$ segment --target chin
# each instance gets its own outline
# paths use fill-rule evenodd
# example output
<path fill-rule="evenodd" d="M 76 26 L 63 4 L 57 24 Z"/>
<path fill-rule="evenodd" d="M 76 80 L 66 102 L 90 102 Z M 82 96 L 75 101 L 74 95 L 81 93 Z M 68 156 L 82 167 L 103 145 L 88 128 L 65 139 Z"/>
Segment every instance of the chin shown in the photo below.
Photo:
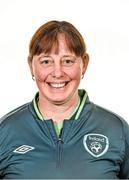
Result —
<path fill-rule="evenodd" d="M 52 91 L 49 89 L 44 89 L 43 91 L 43 89 L 40 91 L 42 95 L 43 100 L 45 97 L 45 99 L 53 104 L 63 104 L 67 102 L 71 99 L 72 99 L 74 94 L 75 94 L 74 90 L 69 89 L 68 91 L 68 89 L 62 90 L 56 89 L 58 90 Z"/>
<path fill-rule="evenodd" d="M 51 102 L 53 104 L 63 104 L 67 102 L 67 100 L 68 102 L 71 96 L 70 95 L 66 95 L 65 93 L 65 96 L 63 92 L 62 94 L 60 93 L 56 94 L 51 94 L 50 96 L 50 94 L 45 97 L 49 100 L 47 101 Z"/>
<path fill-rule="evenodd" d="M 69 99 L 62 99 L 58 98 L 60 99 L 56 98 L 52 99 L 49 98 L 49 101 L 53 103 L 51 104 L 57 104 L 58 105 L 66 103 L 68 100 Z"/>

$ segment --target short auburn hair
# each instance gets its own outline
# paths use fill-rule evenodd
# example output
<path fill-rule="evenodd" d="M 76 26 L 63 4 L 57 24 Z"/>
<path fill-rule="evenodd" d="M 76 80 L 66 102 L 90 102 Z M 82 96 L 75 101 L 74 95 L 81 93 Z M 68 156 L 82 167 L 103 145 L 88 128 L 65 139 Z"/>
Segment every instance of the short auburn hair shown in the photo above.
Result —
<path fill-rule="evenodd" d="M 59 47 L 58 39 L 58 35 L 62 33 L 64 36 L 68 47 L 71 52 L 75 53 L 76 56 L 80 56 L 83 57 L 86 52 L 86 46 L 83 38 L 79 31 L 70 23 L 65 21 L 60 21 L 52 20 L 54 21 L 50 21 L 44 24 L 40 27 L 37 30 L 32 37 L 31 41 L 30 39 L 29 50 L 29 58 L 32 59 L 34 55 L 39 55 L 42 53 L 50 53 L 53 48 L 54 48 L 55 52 L 58 53 L 58 45 Z"/>

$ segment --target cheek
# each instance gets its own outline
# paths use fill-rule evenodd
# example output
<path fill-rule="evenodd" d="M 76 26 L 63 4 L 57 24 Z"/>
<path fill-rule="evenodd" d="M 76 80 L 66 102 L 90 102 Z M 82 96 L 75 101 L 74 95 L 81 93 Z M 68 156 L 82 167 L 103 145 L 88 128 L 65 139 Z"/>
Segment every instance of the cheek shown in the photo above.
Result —
<path fill-rule="evenodd" d="M 81 76 L 82 72 L 80 67 L 76 68 L 72 68 L 68 73 L 70 78 L 74 80 L 80 80 L 81 78 Z"/>
<path fill-rule="evenodd" d="M 35 69 L 34 74 L 35 77 L 37 81 L 44 81 L 47 76 L 47 75 L 44 71 L 39 69 Z"/>

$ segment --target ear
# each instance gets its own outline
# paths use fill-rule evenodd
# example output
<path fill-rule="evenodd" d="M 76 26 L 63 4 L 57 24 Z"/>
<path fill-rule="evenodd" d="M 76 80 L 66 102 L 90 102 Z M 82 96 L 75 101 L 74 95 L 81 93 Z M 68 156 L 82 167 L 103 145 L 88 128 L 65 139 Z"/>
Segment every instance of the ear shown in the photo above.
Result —
<path fill-rule="evenodd" d="M 83 60 L 83 64 L 82 73 L 84 75 L 87 69 L 89 61 L 89 55 L 86 53 L 85 53 L 82 59 Z"/>
<path fill-rule="evenodd" d="M 33 59 L 32 58 L 28 56 L 28 63 L 31 73 L 32 77 L 33 75 L 33 68 L 32 63 Z"/>

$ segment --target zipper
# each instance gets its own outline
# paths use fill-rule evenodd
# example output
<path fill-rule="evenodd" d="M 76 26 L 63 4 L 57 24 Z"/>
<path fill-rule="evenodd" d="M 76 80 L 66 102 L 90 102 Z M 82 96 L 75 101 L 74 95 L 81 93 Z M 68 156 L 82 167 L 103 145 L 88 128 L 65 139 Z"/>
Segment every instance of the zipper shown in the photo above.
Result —
<path fill-rule="evenodd" d="M 62 160 L 63 146 L 63 142 L 64 144 L 62 137 L 61 139 L 61 134 L 62 134 L 61 132 L 59 138 L 58 136 L 57 145 L 57 166 L 58 168 L 61 167 Z M 61 131 L 62 133 L 62 130 Z"/>

